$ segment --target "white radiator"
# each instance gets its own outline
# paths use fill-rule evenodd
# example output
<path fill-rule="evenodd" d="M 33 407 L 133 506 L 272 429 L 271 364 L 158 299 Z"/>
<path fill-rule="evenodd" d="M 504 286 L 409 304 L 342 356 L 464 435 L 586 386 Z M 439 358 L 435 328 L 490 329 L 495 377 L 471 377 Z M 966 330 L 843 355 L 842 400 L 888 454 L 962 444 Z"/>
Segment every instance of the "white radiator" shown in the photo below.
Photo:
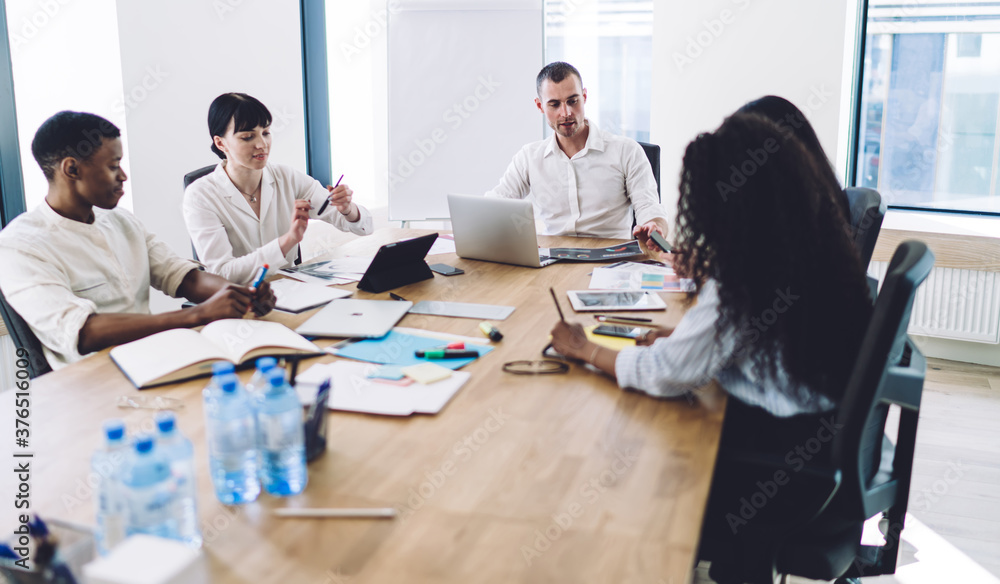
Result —
<path fill-rule="evenodd" d="M 934 267 L 925 281 L 918 289 L 912 309 L 909 334 L 994 344 L 1000 342 L 1000 278 L 997 273 Z M 872 262 L 868 272 L 878 280 L 881 287 L 889 262 Z"/>

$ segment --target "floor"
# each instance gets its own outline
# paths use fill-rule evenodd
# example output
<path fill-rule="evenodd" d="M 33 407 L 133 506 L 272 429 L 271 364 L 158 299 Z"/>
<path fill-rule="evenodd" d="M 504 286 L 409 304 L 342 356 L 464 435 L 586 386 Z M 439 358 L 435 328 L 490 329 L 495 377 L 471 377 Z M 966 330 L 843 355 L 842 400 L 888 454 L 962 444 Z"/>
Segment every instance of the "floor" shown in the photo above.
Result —
<path fill-rule="evenodd" d="M 907 521 L 903 534 L 904 545 L 896 575 L 863 579 L 865 583 L 876 584 L 969 583 L 1000 584 L 1000 422 L 1000 369 L 929 358 L 917 435 L 917 445 Z M 692 579 L 695 584 L 710 583 L 707 564 L 701 564 Z M 866 538 L 878 537 L 876 525 L 866 526 Z M 801 584 L 814 581 L 792 577 L 788 582 Z"/>

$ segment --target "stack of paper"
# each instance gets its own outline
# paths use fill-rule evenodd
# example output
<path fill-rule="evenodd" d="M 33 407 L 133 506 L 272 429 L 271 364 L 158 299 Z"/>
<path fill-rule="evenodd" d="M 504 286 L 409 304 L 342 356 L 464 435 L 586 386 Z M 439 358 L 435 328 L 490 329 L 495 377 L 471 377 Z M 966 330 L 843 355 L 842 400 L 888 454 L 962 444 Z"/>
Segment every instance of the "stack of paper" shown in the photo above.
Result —
<path fill-rule="evenodd" d="M 406 386 L 385 383 L 368 376 L 380 367 L 374 364 L 345 361 L 337 361 L 329 364 L 318 364 L 299 374 L 296 380 L 296 389 L 304 405 L 314 403 L 319 383 L 329 378 L 332 384 L 328 405 L 329 409 L 385 415 L 406 416 L 416 413 L 434 414 L 440 411 L 469 379 L 470 373 L 454 371 L 449 378 L 427 384 L 414 383 Z"/>
<path fill-rule="evenodd" d="M 316 284 L 303 282 L 286 278 L 270 281 L 270 286 L 277 300 L 275 308 L 288 312 L 297 313 L 326 304 L 335 299 L 344 298 L 352 295 L 352 291 L 333 288 Z"/>
<path fill-rule="evenodd" d="M 356 257 L 354 258 L 343 258 L 301 265 L 289 268 L 284 268 L 278 271 L 287 277 L 306 282 L 311 282 L 326 285 L 334 285 L 360 281 L 374 257 Z"/>
<path fill-rule="evenodd" d="M 633 262 L 620 262 L 613 265 L 594 269 L 589 289 L 614 290 L 645 290 L 673 292 L 686 292 L 694 289 L 692 280 L 682 279 L 669 267 Z"/>

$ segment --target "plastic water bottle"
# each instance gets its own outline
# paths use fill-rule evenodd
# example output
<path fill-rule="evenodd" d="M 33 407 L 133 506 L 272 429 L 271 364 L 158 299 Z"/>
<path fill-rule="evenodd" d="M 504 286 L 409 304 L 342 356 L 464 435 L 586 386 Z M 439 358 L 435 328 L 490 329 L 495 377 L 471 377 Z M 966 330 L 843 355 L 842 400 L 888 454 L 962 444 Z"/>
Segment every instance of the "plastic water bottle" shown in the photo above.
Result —
<path fill-rule="evenodd" d="M 175 506 L 173 514 L 177 524 L 177 533 L 180 540 L 192 547 L 199 548 L 203 542 L 199 527 L 196 502 L 196 483 L 194 471 L 194 452 L 192 442 L 182 435 L 177 428 L 175 414 L 165 411 L 157 414 L 155 419 L 159 431 L 158 438 L 158 446 L 169 461 L 175 492 Z"/>
<path fill-rule="evenodd" d="M 103 556 L 125 538 L 125 509 L 121 481 L 121 472 L 128 450 L 125 435 L 125 424 L 119 419 L 111 419 L 103 424 L 104 445 L 94 453 L 91 462 L 91 469 L 96 478 L 95 497 L 97 530 L 96 537 L 98 552 Z"/>
<path fill-rule="evenodd" d="M 203 392 L 206 421 L 206 438 L 208 446 L 210 468 L 214 489 L 219 500 L 225 504 L 238 504 L 255 501 L 260 492 L 260 483 L 258 479 L 258 456 L 256 444 L 257 434 L 254 412 L 248 395 L 234 374 L 227 374 L 217 378 L 217 386 L 210 385 Z"/>
<path fill-rule="evenodd" d="M 218 387 L 218 380 L 223 376 L 229 374 L 235 374 L 235 368 L 232 363 L 224 361 L 213 363 L 212 368 L 213 374 L 211 379 L 207 388 Z"/>
<path fill-rule="evenodd" d="M 177 523 L 173 514 L 175 495 L 169 460 L 156 445 L 152 435 L 140 435 L 135 438 L 131 455 L 127 458 L 122 473 L 122 483 L 124 488 L 127 513 L 126 535 L 144 534 L 173 539 L 177 539 Z"/>
<path fill-rule="evenodd" d="M 256 370 L 246 388 L 248 393 L 258 402 L 263 394 L 269 386 L 269 380 L 268 373 L 277 366 L 277 360 L 273 357 L 262 357 L 256 360 Z"/>
<path fill-rule="evenodd" d="M 285 379 L 285 372 L 279 368 L 273 368 L 268 375 L 269 386 L 263 394 L 258 411 L 259 441 L 262 459 L 261 479 L 265 490 L 272 495 L 283 496 L 298 494 L 306 487 L 307 477 L 302 406 L 297 394 Z"/>

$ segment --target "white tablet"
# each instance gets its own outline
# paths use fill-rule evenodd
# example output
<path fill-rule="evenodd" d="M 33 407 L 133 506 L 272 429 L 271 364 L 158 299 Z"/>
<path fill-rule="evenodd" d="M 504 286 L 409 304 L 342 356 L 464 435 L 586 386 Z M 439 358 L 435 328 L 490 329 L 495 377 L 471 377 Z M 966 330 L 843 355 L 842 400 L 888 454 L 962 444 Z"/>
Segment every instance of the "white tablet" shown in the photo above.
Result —
<path fill-rule="evenodd" d="M 666 310 L 666 304 L 657 294 L 645 291 L 606 291 L 580 290 L 567 292 L 572 307 L 577 311 L 619 311 Z"/>

